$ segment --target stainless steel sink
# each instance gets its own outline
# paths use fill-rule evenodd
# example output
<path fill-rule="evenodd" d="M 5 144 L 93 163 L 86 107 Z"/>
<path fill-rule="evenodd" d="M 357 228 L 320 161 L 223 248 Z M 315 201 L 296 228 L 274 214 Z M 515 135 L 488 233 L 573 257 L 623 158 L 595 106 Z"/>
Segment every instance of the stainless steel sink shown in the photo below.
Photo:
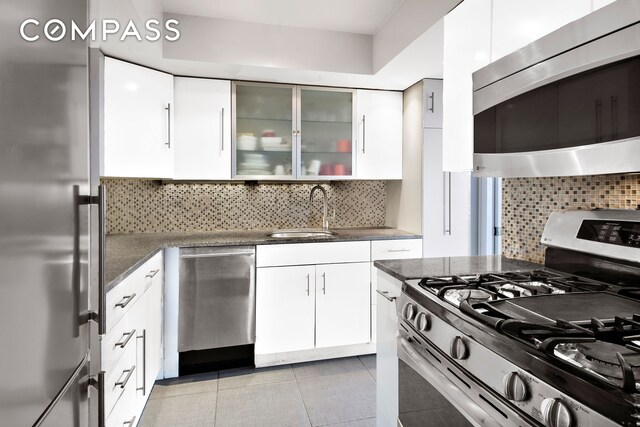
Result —
<path fill-rule="evenodd" d="M 291 229 L 289 230 L 275 230 L 269 234 L 269 237 L 286 239 L 289 238 L 326 238 L 331 237 L 336 234 L 332 231 L 319 229 Z"/>

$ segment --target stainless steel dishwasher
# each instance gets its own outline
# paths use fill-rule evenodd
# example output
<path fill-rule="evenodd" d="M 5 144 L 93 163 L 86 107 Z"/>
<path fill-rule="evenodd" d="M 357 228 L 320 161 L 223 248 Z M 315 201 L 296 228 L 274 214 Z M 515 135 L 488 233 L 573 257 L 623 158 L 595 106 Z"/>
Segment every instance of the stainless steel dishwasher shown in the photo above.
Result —
<path fill-rule="evenodd" d="M 255 247 L 201 247 L 201 248 L 180 248 L 179 279 L 179 324 L 178 349 L 180 353 L 180 375 L 204 371 L 229 366 L 229 360 L 253 358 L 253 343 L 255 343 Z M 201 366 L 197 370 L 194 366 Z"/>

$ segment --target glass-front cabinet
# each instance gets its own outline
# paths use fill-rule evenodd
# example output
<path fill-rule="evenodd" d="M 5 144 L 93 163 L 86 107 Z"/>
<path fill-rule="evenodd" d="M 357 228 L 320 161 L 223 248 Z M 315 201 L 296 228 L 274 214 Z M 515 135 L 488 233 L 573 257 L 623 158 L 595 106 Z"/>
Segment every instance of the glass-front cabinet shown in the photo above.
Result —
<path fill-rule="evenodd" d="M 295 176 L 294 165 L 294 141 L 296 137 L 295 129 L 296 121 L 295 100 L 296 90 L 295 86 L 280 85 L 276 86 L 250 83 L 234 83 L 232 100 L 233 104 L 232 137 L 234 142 L 233 171 L 234 177 L 251 177 L 257 179 L 290 179 Z"/>
<path fill-rule="evenodd" d="M 353 141 L 356 127 L 354 122 L 355 112 L 354 97 L 355 91 L 348 89 L 322 88 L 237 82 L 233 86 L 233 103 L 234 179 L 282 180 L 301 179 L 319 180 L 324 179 L 352 179 L 354 170 Z"/>

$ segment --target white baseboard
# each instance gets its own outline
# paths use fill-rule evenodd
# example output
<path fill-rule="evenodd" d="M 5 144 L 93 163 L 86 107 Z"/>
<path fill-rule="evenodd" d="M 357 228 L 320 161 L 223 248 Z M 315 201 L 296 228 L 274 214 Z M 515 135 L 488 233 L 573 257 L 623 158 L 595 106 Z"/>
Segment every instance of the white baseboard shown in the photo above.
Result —
<path fill-rule="evenodd" d="M 284 364 L 295 363 L 328 359 L 361 355 L 372 354 L 376 352 L 376 343 L 367 343 L 365 344 L 360 344 L 336 347 L 324 348 L 319 348 L 290 352 L 267 354 L 255 354 L 255 363 L 256 367 L 260 367 L 275 366 Z"/>

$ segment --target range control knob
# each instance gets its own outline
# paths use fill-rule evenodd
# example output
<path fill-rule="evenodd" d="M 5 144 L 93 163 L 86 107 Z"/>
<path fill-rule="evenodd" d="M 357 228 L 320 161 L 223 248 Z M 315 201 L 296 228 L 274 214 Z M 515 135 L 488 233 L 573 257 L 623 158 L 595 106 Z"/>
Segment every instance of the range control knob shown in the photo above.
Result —
<path fill-rule="evenodd" d="M 430 329 L 430 319 L 429 317 L 426 313 L 422 312 L 417 315 L 415 322 L 415 325 L 418 330 L 422 332 L 427 331 Z"/>
<path fill-rule="evenodd" d="M 415 305 L 411 303 L 407 303 L 404 308 L 403 313 L 405 319 L 409 321 L 413 320 L 416 314 L 416 309 Z"/>
<path fill-rule="evenodd" d="M 545 398 L 542 403 L 541 408 L 542 413 L 545 425 L 548 427 L 573 427 L 573 416 L 567 405 L 558 398 Z"/>
<path fill-rule="evenodd" d="M 503 379 L 504 394 L 507 399 L 518 402 L 526 401 L 528 397 L 528 390 L 525 381 L 521 378 L 517 372 L 512 372 L 505 375 Z"/>
<path fill-rule="evenodd" d="M 451 356 L 455 359 L 460 360 L 466 359 L 469 355 L 469 351 L 467 345 L 461 336 L 457 336 L 451 341 L 450 352 Z"/>

